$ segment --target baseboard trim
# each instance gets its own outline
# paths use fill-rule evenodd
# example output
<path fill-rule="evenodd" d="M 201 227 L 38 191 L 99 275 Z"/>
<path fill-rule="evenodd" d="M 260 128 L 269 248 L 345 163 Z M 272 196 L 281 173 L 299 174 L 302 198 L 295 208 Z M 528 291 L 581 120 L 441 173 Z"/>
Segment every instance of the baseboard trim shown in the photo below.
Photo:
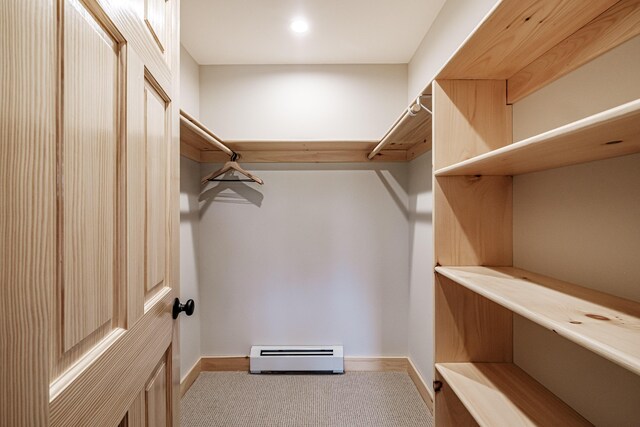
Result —
<path fill-rule="evenodd" d="M 434 398 L 431 392 L 431 390 L 424 381 L 424 380 L 419 373 L 410 358 L 407 358 L 407 372 L 410 377 L 414 383 L 420 395 L 425 403 L 432 413 L 434 408 Z"/>
<path fill-rule="evenodd" d="M 412 380 L 426 405 L 433 413 L 434 399 L 430 389 L 421 377 L 411 359 L 404 357 L 384 357 L 380 358 L 372 357 L 345 357 L 345 372 L 366 371 L 406 372 Z M 242 371 L 249 371 L 249 356 L 243 356 L 219 357 L 213 356 L 208 357 L 203 357 L 196 362 L 189 372 L 181 382 L 180 387 L 181 396 L 183 396 L 195 381 L 201 372 Z"/>
<path fill-rule="evenodd" d="M 201 371 L 201 359 L 198 359 L 196 363 L 192 367 L 184 378 L 180 381 L 180 397 L 182 398 L 193 384 L 199 375 Z"/>
<path fill-rule="evenodd" d="M 345 357 L 345 371 L 393 371 L 408 372 L 407 364 L 408 359 L 403 357 L 385 357 L 381 358 L 367 357 Z M 236 356 L 234 357 L 201 357 L 201 371 L 249 371 L 249 356 Z"/>
<path fill-rule="evenodd" d="M 201 358 L 201 371 L 249 371 L 249 356 L 243 356 L 219 357 L 215 356 L 206 356 Z"/>
<path fill-rule="evenodd" d="M 380 358 L 372 357 L 345 357 L 344 361 L 345 371 L 378 371 L 401 372 L 407 372 L 407 358 L 403 357 L 384 357 Z"/>

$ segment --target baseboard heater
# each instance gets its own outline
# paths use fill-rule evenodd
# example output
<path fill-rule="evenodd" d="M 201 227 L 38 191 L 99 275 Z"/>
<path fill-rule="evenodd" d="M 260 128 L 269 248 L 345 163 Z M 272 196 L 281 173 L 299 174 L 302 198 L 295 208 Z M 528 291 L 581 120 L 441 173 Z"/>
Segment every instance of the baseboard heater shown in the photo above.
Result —
<path fill-rule="evenodd" d="M 331 373 L 337 374 L 344 373 L 343 346 L 252 346 L 250 354 L 250 372 L 254 374 L 267 373 L 300 372 Z"/>

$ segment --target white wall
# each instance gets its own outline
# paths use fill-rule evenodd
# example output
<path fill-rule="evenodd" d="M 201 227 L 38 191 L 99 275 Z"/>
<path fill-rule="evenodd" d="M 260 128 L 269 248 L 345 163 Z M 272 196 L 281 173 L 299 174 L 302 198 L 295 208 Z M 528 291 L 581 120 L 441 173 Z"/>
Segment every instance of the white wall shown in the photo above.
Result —
<path fill-rule="evenodd" d="M 434 361 L 434 299 L 433 276 L 433 230 L 432 157 L 430 151 L 409 163 L 409 297 L 408 342 L 408 355 L 426 384 L 431 384 L 434 379 L 433 365 Z"/>
<path fill-rule="evenodd" d="M 180 57 L 180 67 L 181 87 L 180 98 L 181 108 L 195 118 L 199 118 L 200 112 L 200 86 L 199 82 L 200 78 L 200 67 L 191 56 L 187 50 L 181 44 Z"/>
<path fill-rule="evenodd" d="M 265 181 L 264 185 L 220 182 L 211 184 L 201 197 L 200 249 L 202 342 L 202 355 L 246 355 L 253 344 L 344 344 L 346 356 L 405 356 L 407 352 L 407 314 L 409 309 L 408 248 L 408 165 L 399 164 L 254 164 L 245 166 Z M 206 173 L 217 166 L 204 164 L 201 173 Z"/>
<path fill-rule="evenodd" d="M 407 94 L 409 103 L 416 98 L 433 79 L 437 73 L 497 2 L 493 0 L 447 0 L 416 51 L 408 66 L 408 89 Z"/>
<path fill-rule="evenodd" d="M 196 310 L 192 317 L 180 316 L 180 367 L 181 379 L 185 376 L 200 357 L 200 314 L 201 310 L 199 294 L 198 265 L 199 207 L 198 199 L 200 191 L 200 165 L 181 156 L 180 161 L 180 289 L 180 298 L 183 302 L 190 298 L 196 300 Z M 199 77 L 198 66 L 181 45 L 181 73 L 180 78 L 181 108 L 197 117 L 199 113 Z"/>
<path fill-rule="evenodd" d="M 201 66 L 200 71 L 201 100 L 200 105 L 201 120 L 224 140 L 379 140 L 407 105 L 405 96 L 407 88 L 407 65 L 265 65 L 251 66 L 239 65 L 235 66 Z"/>
<path fill-rule="evenodd" d="M 627 156 L 514 177 L 514 265 L 523 268 L 620 296 L 640 301 L 640 265 L 638 259 L 640 252 L 640 155 Z M 514 324 L 514 358 L 518 364 L 598 426 L 632 426 L 640 419 L 640 378 L 610 362 L 520 317 L 516 317 Z M 640 97 L 640 37 L 628 42 L 514 105 L 514 136 L 516 140 L 550 129 Z"/>
<path fill-rule="evenodd" d="M 183 303 L 190 298 L 196 302 L 196 309 L 193 315 L 189 317 L 184 315 L 180 316 L 180 368 L 181 378 L 184 378 L 194 364 L 199 360 L 201 353 L 200 337 L 201 315 L 203 308 L 200 296 L 199 261 L 199 250 L 200 222 L 199 218 L 200 164 L 181 156 L 180 204 L 180 298 Z"/>

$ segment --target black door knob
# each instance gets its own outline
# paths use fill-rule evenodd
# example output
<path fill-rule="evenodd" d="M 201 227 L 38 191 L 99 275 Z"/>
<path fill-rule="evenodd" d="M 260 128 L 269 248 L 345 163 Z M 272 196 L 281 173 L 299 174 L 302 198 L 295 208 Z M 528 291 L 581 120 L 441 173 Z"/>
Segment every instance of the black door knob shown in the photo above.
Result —
<path fill-rule="evenodd" d="M 187 316 L 191 316 L 194 312 L 195 308 L 195 304 L 193 300 L 194 299 L 190 299 L 183 305 L 178 298 L 175 298 L 173 306 L 172 315 L 173 319 L 177 319 L 178 316 L 183 310 Z"/>

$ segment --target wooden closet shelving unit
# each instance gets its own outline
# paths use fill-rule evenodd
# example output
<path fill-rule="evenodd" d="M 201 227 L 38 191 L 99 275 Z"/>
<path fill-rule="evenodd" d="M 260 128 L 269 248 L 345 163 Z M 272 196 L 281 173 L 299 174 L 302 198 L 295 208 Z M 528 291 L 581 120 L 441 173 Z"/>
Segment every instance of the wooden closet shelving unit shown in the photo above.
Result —
<path fill-rule="evenodd" d="M 590 425 L 585 419 L 513 363 L 444 363 L 436 365 L 437 372 L 447 383 L 465 408 L 452 408 L 463 416 L 455 419 L 455 426 L 477 423 L 488 426 L 517 426 L 521 425 L 544 426 L 558 426 L 569 427 Z M 470 417 L 462 423 L 464 415 L 468 410 Z M 523 412 L 528 415 L 523 417 Z M 521 408 L 527 408 L 524 412 Z"/>
<path fill-rule="evenodd" d="M 581 346 L 639 375 L 640 371 L 640 303 L 613 296 L 607 294 L 524 270 L 510 267 L 436 267 L 436 272 L 452 280 L 458 284 L 546 328 L 551 330 Z"/>
<path fill-rule="evenodd" d="M 181 155 L 198 162 L 211 163 L 219 163 L 228 160 L 229 155 L 221 149 L 220 144 L 238 153 L 240 162 L 309 162 L 313 163 L 336 162 L 366 162 L 370 161 L 387 162 L 403 162 L 411 160 L 431 150 L 431 115 L 424 110 L 411 117 L 405 110 L 379 141 L 225 141 L 217 136 L 203 124 L 184 111 L 181 111 Z M 368 156 L 382 141 L 385 141 L 385 147 L 370 160 Z M 429 93 L 427 88 L 424 93 Z"/>
<path fill-rule="evenodd" d="M 516 175 L 609 158 L 640 152 L 640 99 L 625 104 L 543 133 L 435 171 L 435 176 L 476 175 Z"/>
<path fill-rule="evenodd" d="M 640 100 L 636 100 L 513 144 L 511 105 L 640 33 L 640 1 L 506 0 L 499 2 L 441 70 L 433 83 L 434 241 L 435 249 L 435 421 L 437 426 L 480 425 L 484 426 L 589 425 L 588 421 L 513 363 L 513 314 L 518 314 L 627 369 L 630 375 L 640 375 L 640 303 L 624 299 L 513 267 L 513 175 L 528 173 L 640 152 Z"/>

